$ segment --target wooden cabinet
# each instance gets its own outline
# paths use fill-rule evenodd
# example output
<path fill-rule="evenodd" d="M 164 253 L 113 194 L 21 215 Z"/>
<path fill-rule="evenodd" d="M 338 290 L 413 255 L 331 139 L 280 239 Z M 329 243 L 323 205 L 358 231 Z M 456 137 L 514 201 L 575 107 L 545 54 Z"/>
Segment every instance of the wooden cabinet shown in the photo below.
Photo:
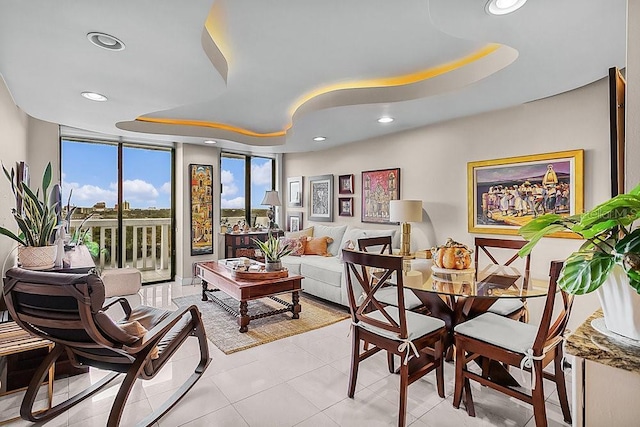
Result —
<path fill-rule="evenodd" d="M 260 257 L 255 256 L 254 252 L 257 246 L 254 240 L 265 241 L 269 236 L 269 232 L 263 232 L 233 233 L 225 233 L 225 258 L 234 258 L 242 256 L 260 260 Z M 272 230 L 270 234 L 276 237 L 282 237 L 285 233 L 281 230 Z"/>

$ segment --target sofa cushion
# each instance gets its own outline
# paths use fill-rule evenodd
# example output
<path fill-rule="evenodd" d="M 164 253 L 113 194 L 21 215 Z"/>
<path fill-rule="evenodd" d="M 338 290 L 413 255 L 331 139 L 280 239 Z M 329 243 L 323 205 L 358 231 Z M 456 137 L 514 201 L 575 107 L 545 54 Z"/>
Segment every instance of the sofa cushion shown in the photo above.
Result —
<path fill-rule="evenodd" d="M 306 256 L 301 257 L 300 274 L 306 278 L 310 278 L 336 287 L 341 287 L 342 277 L 344 269 L 344 265 L 335 257 Z"/>
<path fill-rule="evenodd" d="M 341 258 L 341 249 L 346 248 L 347 244 L 350 240 L 353 244 L 353 247 L 357 249 L 358 245 L 358 239 L 366 237 L 366 230 L 359 228 L 348 226 L 343 236 L 342 240 L 340 244 L 340 250 L 337 256 Z"/>
<path fill-rule="evenodd" d="M 305 236 L 306 237 L 312 237 L 314 232 L 314 226 L 312 226 L 302 230 L 294 232 L 285 232 L 285 237 L 292 238 Z"/>
<path fill-rule="evenodd" d="M 343 237 L 347 228 L 347 225 L 340 226 L 336 226 L 314 225 L 313 237 L 318 237 L 327 236 L 332 238 L 333 240 L 328 247 L 328 252 L 335 256 L 337 255 L 342 245 L 341 245 Z"/>
<path fill-rule="evenodd" d="M 305 249 L 307 240 L 306 235 L 301 237 L 296 237 L 292 238 L 286 237 L 281 237 L 280 241 L 283 246 L 287 246 L 291 251 L 290 256 L 300 256 L 304 254 Z"/>
<path fill-rule="evenodd" d="M 296 275 L 300 275 L 300 267 L 303 257 L 295 256 L 287 255 L 289 256 L 282 257 L 281 261 L 283 266 L 288 270 L 290 274 Z"/>
<path fill-rule="evenodd" d="M 332 238 L 327 236 L 321 236 L 323 237 L 310 238 L 306 238 L 308 239 L 305 245 L 304 250 L 304 255 L 310 255 L 331 256 L 331 254 L 328 250 L 328 245 L 332 242 Z"/>

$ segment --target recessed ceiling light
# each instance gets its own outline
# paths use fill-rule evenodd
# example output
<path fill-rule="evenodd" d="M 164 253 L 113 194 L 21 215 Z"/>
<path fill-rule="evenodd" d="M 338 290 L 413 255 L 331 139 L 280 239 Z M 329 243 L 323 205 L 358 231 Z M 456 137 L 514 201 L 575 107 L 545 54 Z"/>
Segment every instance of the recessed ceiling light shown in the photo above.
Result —
<path fill-rule="evenodd" d="M 108 50 L 117 51 L 124 50 L 125 46 L 124 43 L 115 37 L 104 33 L 96 32 L 91 32 L 87 34 L 87 37 L 91 43 L 97 46 Z"/>
<path fill-rule="evenodd" d="M 214 140 L 205 140 L 204 143 L 207 144 L 215 144 L 218 142 Z"/>
<path fill-rule="evenodd" d="M 100 102 L 107 101 L 107 97 L 103 95 L 98 93 L 85 91 L 80 94 L 87 99 L 94 101 L 98 101 Z"/>
<path fill-rule="evenodd" d="M 384 117 L 380 117 L 377 121 L 380 123 L 390 123 L 394 121 L 394 118 L 387 116 L 382 116 Z"/>
<path fill-rule="evenodd" d="M 317 136 L 313 138 L 313 141 L 317 142 L 321 142 L 326 140 L 327 138 L 323 136 Z"/>
<path fill-rule="evenodd" d="M 514 12 L 520 8 L 525 4 L 526 0 L 489 0 L 486 5 L 485 9 L 489 14 L 498 15 L 503 15 Z"/>

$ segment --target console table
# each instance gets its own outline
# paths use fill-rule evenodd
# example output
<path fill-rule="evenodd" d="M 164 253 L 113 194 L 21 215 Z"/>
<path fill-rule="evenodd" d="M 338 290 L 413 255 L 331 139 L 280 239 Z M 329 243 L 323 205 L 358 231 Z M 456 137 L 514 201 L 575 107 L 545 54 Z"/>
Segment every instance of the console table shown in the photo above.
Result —
<path fill-rule="evenodd" d="M 250 258 L 257 259 L 254 255 L 252 257 L 253 250 L 257 249 L 258 247 L 254 241 L 254 239 L 264 242 L 268 237 L 270 232 L 276 238 L 282 237 L 285 233 L 281 230 L 273 230 L 269 231 L 250 232 L 230 233 L 225 233 L 225 258 L 236 258 L 240 256 L 246 256 Z M 237 251 L 240 249 L 248 249 L 252 251 Z"/>

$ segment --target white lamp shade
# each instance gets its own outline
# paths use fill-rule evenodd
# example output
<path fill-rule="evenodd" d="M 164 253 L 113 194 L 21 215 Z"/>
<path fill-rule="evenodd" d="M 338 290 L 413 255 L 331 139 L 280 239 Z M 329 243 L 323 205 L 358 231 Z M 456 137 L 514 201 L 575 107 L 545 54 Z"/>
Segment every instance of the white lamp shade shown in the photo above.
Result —
<path fill-rule="evenodd" d="M 389 220 L 392 222 L 422 222 L 422 200 L 390 200 Z"/>
<path fill-rule="evenodd" d="M 265 194 L 263 201 L 262 200 L 261 205 L 277 206 L 281 206 L 281 202 L 279 198 L 278 191 L 272 190 L 270 191 L 266 191 Z"/>

